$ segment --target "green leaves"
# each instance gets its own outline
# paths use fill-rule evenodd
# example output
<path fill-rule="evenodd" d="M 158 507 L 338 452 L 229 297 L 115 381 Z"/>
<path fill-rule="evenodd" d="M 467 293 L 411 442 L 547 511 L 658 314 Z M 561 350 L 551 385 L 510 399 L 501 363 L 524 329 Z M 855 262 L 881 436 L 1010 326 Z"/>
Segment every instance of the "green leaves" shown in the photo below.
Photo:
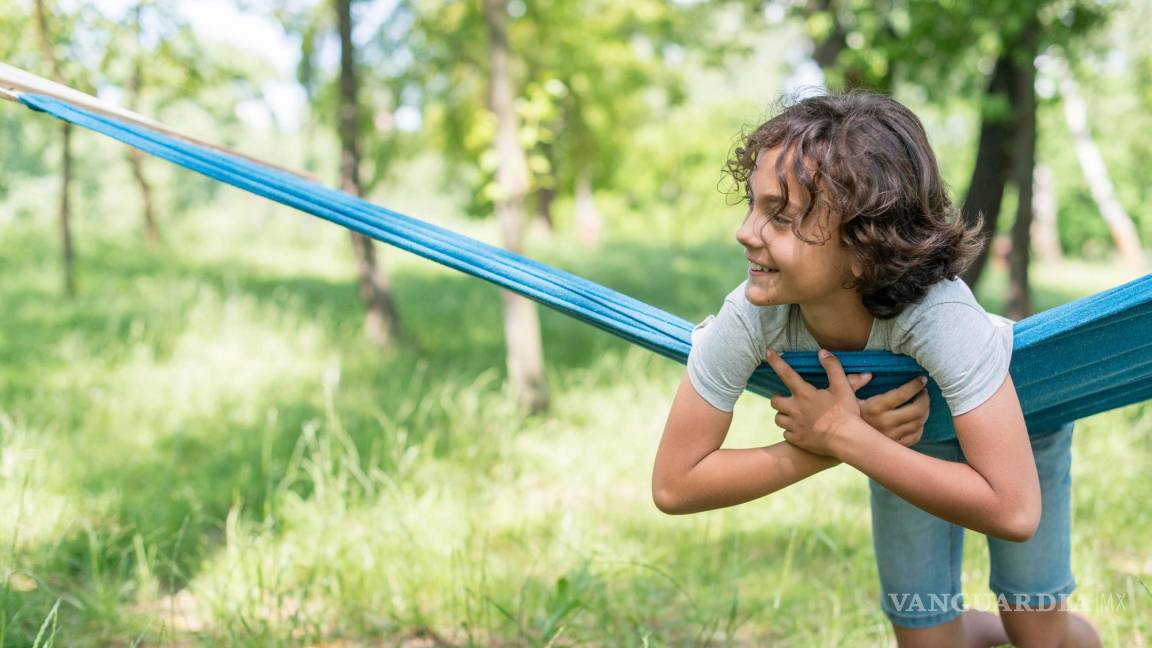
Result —
<path fill-rule="evenodd" d="M 683 100 L 679 70 L 669 63 L 673 50 L 703 46 L 708 22 L 702 19 L 698 8 L 647 0 L 625 3 L 604 1 L 538 0 L 524 3 L 524 15 L 512 19 L 509 26 L 520 143 L 528 155 L 532 187 L 572 192 L 581 169 L 591 170 L 593 183 L 600 186 L 613 182 L 622 150 L 632 132 L 656 110 Z M 494 166 L 488 153 L 494 131 L 488 111 L 485 77 L 487 37 L 477 3 L 444 3 L 429 0 L 412 4 L 412 24 L 407 43 L 413 54 L 411 83 L 420 88 L 416 94 L 427 125 L 425 139 L 435 144 L 457 170 L 451 182 L 468 181 L 472 198 L 468 211 L 476 215 L 490 214 Z"/>

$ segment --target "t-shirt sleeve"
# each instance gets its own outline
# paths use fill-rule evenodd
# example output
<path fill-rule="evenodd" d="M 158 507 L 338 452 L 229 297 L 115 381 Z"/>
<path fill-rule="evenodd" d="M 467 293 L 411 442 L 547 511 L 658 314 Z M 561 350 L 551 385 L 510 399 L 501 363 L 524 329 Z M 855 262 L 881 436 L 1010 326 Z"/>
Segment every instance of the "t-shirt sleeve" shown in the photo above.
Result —
<path fill-rule="evenodd" d="M 946 302 L 929 306 L 908 331 L 904 352 L 913 357 L 929 374 L 939 387 L 953 415 L 958 416 L 974 409 L 993 395 L 1003 383 L 1009 371 L 1013 344 L 1013 332 L 1010 324 L 997 325 L 982 309 L 963 302 Z"/>
<path fill-rule="evenodd" d="M 709 316 L 694 328 L 691 334 L 692 344 L 687 363 L 688 376 L 693 387 L 703 399 L 719 410 L 731 412 L 736 402 L 746 387 L 749 378 L 762 361 L 748 323 L 730 298 L 725 300 L 718 314 Z"/>

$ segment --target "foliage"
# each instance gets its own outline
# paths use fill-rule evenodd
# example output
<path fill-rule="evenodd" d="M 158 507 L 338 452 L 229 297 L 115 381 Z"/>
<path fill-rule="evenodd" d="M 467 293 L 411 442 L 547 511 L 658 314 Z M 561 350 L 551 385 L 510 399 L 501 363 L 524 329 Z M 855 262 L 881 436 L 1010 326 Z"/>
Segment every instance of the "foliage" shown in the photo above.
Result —
<path fill-rule="evenodd" d="M 921 87 L 933 101 L 944 101 L 958 94 L 976 96 L 981 93 L 996 57 L 1014 40 L 1030 16 L 1040 16 L 1041 50 L 1052 45 L 1071 52 L 1080 52 L 1088 36 L 1103 25 L 1115 5 L 1108 0 L 996 0 L 985 2 L 936 2 L 929 0 L 888 0 L 882 3 L 853 0 L 820 2 L 813 0 L 803 3 L 780 2 L 802 16 L 809 36 L 818 43 L 834 36 L 835 29 L 843 30 L 844 45 L 829 73 L 828 85 L 843 88 L 845 73 L 860 75 L 863 86 L 878 88 L 893 87 L 888 77 Z M 781 0 L 767 0 L 768 5 Z"/>
<path fill-rule="evenodd" d="M 567 1 L 514 3 L 509 37 L 513 59 L 521 144 L 528 153 L 534 188 L 551 188 L 571 192 L 577 174 L 590 170 L 594 184 L 601 186 L 613 184 L 625 143 L 646 120 L 681 103 L 685 92 L 677 67 L 686 48 L 711 47 L 706 38 L 709 23 L 698 9 L 651 0 L 625 3 Z M 412 23 L 408 36 L 413 65 L 406 91 L 424 111 L 427 137 L 453 165 L 452 183 L 468 187 L 468 213 L 475 215 L 490 213 L 496 162 L 491 146 L 495 125 L 487 107 L 487 32 L 477 4 L 429 0 L 412 3 Z"/>
<path fill-rule="evenodd" d="M 782 8 L 801 18 L 809 36 L 817 43 L 836 38 L 842 41 L 835 63 L 824 70 L 830 87 L 844 87 L 849 76 L 858 84 L 953 108 L 975 101 L 985 117 L 1009 110 L 1002 97 L 984 92 L 996 58 L 1006 51 L 1030 16 L 1037 16 L 1040 24 L 1040 51 L 1082 62 L 1105 56 L 1115 57 L 1119 51 L 1133 52 L 1133 75 L 1123 75 L 1117 87 L 1138 88 L 1139 71 L 1150 59 L 1147 52 L 1137 55 L 1139 36 L 1123 37 L 1123 25 L 1139 25 L 1139 15 L 1148 11 L 1146 2 L 1127 7 L 1109 0 L 1031 0 L 1022 3 L 1005 0 L 976 3 L 911 0 L 876 3 L 857 0 L 809 0 L 802 2 L 768 0 L 742 3 L 747 9 Z M 1110 232 L 1095 212 L 1097 208 L 1081 176 L 1061 117 L 1058 93 L 1048 91 L 1040 95 L 1039 159 L 1056 167 L 1060 238 L 1069 253 L 1101 259 L 1112 246 Z M 1146 137 L 1108 138 L 1114 149 L 1131 149 Z M 1013 211 L 1009 203 L 1001 207 L 1000 230 L 1011 227 Z M 1138 224 L 1144 202 L 1135 198 L 1122 201 L 1136 211 Z M 1127 183 L 1120 192 L 1129 193 L 1146 183 Z M 1093 70 L 1086 78 L 1101 79 L 1107 76 Z M 1137 168 L 1129 163 L 1121 163 L 1119 169 Z M 1111 124 L 1107 119 L 1094 122 Z"/>

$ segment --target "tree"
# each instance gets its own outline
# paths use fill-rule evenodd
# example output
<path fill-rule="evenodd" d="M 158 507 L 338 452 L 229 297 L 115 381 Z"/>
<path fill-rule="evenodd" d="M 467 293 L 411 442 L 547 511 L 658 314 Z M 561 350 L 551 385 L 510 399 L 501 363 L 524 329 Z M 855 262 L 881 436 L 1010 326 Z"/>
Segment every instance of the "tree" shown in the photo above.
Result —
<path fill-rule="evenodd" d="M 382 180 L 403 147 L 395 133 L 387 133 L 368 127 L 387 107 L 392 81 L 360 60 L 381 50 L 390 53 L 401 49 L 402 41 L 393 40 L 385 30 L 377 33 L 362 46 L 353 39 L 356 26 L 353 12 L 354 0 L 267 2 L 260 0 L 236 0 L 243 8 L 274 16 L 285 31 L 300 41 L 300 59 L 296 69 L 296 79 L 306 94 L 308 117 L 305 127 L 305 137 L 308 142 L 305 165 L 309 171 L 317 172 L 320 159 L 311 152 L 317 125 L 332 127 L 340 140 L 339 177 L 341 189 L 356 196 L 365 196 Z M 378 250 L 372 240 L 352 232 L 350 239 L 356 263 L 358 292 L 365 309 L 365 333 L 374 343 L 384 348 L 403 334 L 390 282 L 381 268 Z M 323 45 L 333 38 L 340 53 L 336 71 L 328 70 L 320 60 L 319 53 Z M 405 14 L 404 3 L 399 3 L 392 9 L 394 17 Z M 366 104 L 364 96 L 367 92 L 373 99 Z M 385 100 L 376 101 L 382 92 Z"/>
<path fill-rule="evenodd" d="M 130 73 L 126 86 L 125 105 L 130 110 L 135 111 L 139 109 L 140 97 L 144 83 L 144 72 L 145 56 L 142 31 L 142 15 L 144 8 L 144 0 L 137 0 L 129 14 L 133 53 L 130 64 Z M 126 147 L 126 158 L 140 192 L 146 245 L 153 248 L 159 243 L 159 232 L 155 211 L 152 186 L 147 177 L 145 170 L 144 153 L 135 147 Z"/>
<path fill-rule="evenodd" d="M 61 145 L 60 172 L 60 193 L 58 205 L 58 224 L 60 229 L 61 251 L 64 291 L 70 298 L 76 294 L 75 269 L 75 256 L 71 223 L 71 211 L 70 198 L 73 175 L 72 140 L 72 127 L 70 123 L 62 121 L 60 125 Z M 35 16 L 41 51 L 45 62 L 57 82 L 68 85 L 69 81 L 64 73 L 56 52 L 56 42 L 49 24 L 49 10 L 46 6 L 47 0 L 35 0 Z"/>
<path fill-rule="evenodd" d="M 1034 62 L 1038 54 L 1039 40 L 1039 18 L 1034 14 L 1027 17 L 1016 41 L 1016 86 L 1014 91 L 1016 119 L 1012 155 L 1012 179 L 1018 191 L 1017 209 L 1012 231 L 1012 251 L 1009 262 L 1009 284 L 1006 313 L 1009 318 L 1020 320 L 1032 314 L 1028 271 L 1031 252 L 1031 232 L 1033 217 L 1033 196 L 1037 130 L 1036 120 L 1037 100 L 1035 89 L 1036 70 Z"/>
<path fill-rule="evenodd" d="M 521 57 L 525 69 L 520 113 L 525 120 L 533 184 L 545 199 L 537 201 L 545 219 L 550 221 L 550 198 L 558 191 L 572 196 L 577 239 L 588 246 L 598 246 L 604 226 L 595 202 L 595 190 L 613 185 L 620 160 L 633 132 L 652 116 L 681 102 L 685 94 L 680 69 L 669 61 L 685 57 L 685 51 L 701 51 L 718 61 L 723 46 L 711 42 L 703 7 L 671 7 L 667 3 L 645 0 L 623 3 L 557 0 L 527 4 L 524 17 L 518 21 L 523 42 L 548 43 L 547 47 L 536 48 L 531 55 Z"/>
<path fill-rule="evenodd" d="M 358 196 L 364 195 L 360 174 L 360 112 L 355 48 L 352 39 L 351 0 L 332 0 L 336 12 L 340 46 L 339 103 L 337 127 L 341 144 L 340 170 L 342 190 Z M 399 322 L 389 283 L 379 271 L 375 246 L 372 240 L 358 233 L 350 232 L 351 240 L 357 260 L 359 291 L 366 310 L 365 328 L 370 338 L 380 346 L 385 346 L 399 334 Z"/>
<path fill-rule="evenodd" d="M 523 204 L 535 192 L 535 209 L 549 222 L 555 195 L 572 195 L 579 207 L 579 235 L 587 244 L 597 244 L 601 227 L 592 197 L 597 188 L 611 185 L 621 155 L 637 126 L 648 116 L 677 102 L 682 95 L 678 72 L 669 61 L 678 49 L 701 40 L 708 31 L 700 8 L 649 0 L 625 3 L 569 0 L 515 2 L 452 2 L 429 0 L 411 3 L 405 51 L 411 54 L 400 95 L 422 110 L 425 134 L 449 163 L 450 190 L 467 190 L 467 214 L 482 218 L 497 213 L 505 246 L 519 252 L 523 245 Z M 538 322 L 511 322 L 512 317 L 536 318 L 506 295 L 506 344 L 510 379 L 530 407 L 543 393 L 543 377 L 527 377 L 537 372 L 535 352 L 523 348 L 534 341 Z"/>
<path fill-rule="evenodd" d="M 987 25 L 999 51 L 981 108 L 981 128 L 976 162 L 962 206 L 963 218 L 971 224 L 982 214 L 989 241 L 996 231 L 1005 185 L 1010 180 L 1015 185 L 1018 197 L 1016 218 L 1013 225 L 1007 312 L 1010 317 L 1020 319 L 1031 314 L 1029 278 L 1033 208 L 1034 171 L 1036 164 L 1038 99 L 1035 92 L 1036 60 L 1039 53 L 1052 47 L 1075 48 L 1106 20 L 1105 8 L 1087 3 L 1064 5 L 1048 0 L 1034 0 L 1030 2 L 997 5 L 997 12 L 982 16 L 956 16 L 961 20 L 994 20 Z M 976 285 L 986 263 L 988 246 L 962 277 L 971 287 Z M 947 64 L 938 59 L 934 65 Z"/>
<path fill-rule="evenodd" d="M 612 186 L 623 152 L 635 130 L 647 120 L 683 101 L 682 60 L 688 51 L 703 51 L 714 58 L 722 46 L 712 43 L 704 5 L 676 5 L 657 0 L 627 2 L 559 0 L 509 4 L 518 8 L 508 25 L 510 43 L 533 43 L 531 49 L 512 54 L 511 73 L 519 128 L 517 137 L 528 158 L 530 185 L 544 220 L 551 221 L 551 200 L 558 195 L 581 196 L 582 205 L 595 190 Z M 404 93 L 423 109 L 427 133 L 452 165 L 451 178 L 472 188 L 467 213 L 480 217 L 491 214 L 496 193 L 495 158 L 490 152 L 495 125 L 486 106 L 486 89 L 479 81 L 487 76 L 486 26 L 475 3 L 426 1 L 413 4 L 413 22 L 408 43 L 413 59 Z M 584 220 L 591 235 L 599 225 L 595 217 Z"/>
<path fill-rule="evenodd" d="M 1115 195 L 1115 190 L 1103 158 L 1090 132 L 1088 121 L 1088 111 L 1072 73 L 1060 56 L 1054 54 L 1048 69 L 1058 80 L 1066 122 L 1074 140 L 1077 159 L 1101 215 L 1106 223 L 1122 259 L 1130 267 L 1138 268 L 1144 265 L 1145 257 L 1136 227 Z"/>
<path fill-rule="evenodd" d="M 1015 82 L 1018 72 L 1010 54 L 1000 54 L 996 59 L 991 76 L 980 102 L 980 122 L 976 158 L 961 207 L 961 212 L 966 222 L 973 223 L 979 216 L 983 216 L 982 232 L 988 243 L 966 271 L 963 278 L 970 286 L 975 287 L 986 263 L 991 248 L 990 244 L 997 229 L 998 216 L 1009 176 L 1012 152 L 1010 146 L 1014 130 L 1013 94 L 1018 86 Z"/>
<path fill-rule="evenodd" d="M 1038 256 L 1043 262 L 1053 263 L 1061 261 L 1063 256 L 1059 240 L 1059 232 L 1057 222 L 1057 213 L 1056 194 L 1052 169 L 1047 165 L 1042 163 L 1036 165 L 1034 172 L 1034 215 L 1032 240 Z"/>
<path fill-rule="evenodd" d="M 484 15 L 488 30 L 489 64 L 489 109 L 494 116 L 496 124 L 493 142 L 497 157 L 497 182 L 499 193 L 495 198 L 496 213 L 500 226 L 504 247 L 518 253 L 522 251 L 524 221 L 524 200 L 528 190 L 529 177 L 526 157 L 517 139 L 517 120 L 513 104 L 514 97 L 510 66 L 510 55 L 507 31 L 508 15 L 504 0 L 485 0 Z M 507 352 L 506 358 L 509 379 L 521 405 L 534 412 L 544 411 L 548 406 L 548 392 L 544 374 L 543 352 L 537 307 L 533 301 L 506 290 L 501 292 L 504 310 L 504 323 Z"/>
<path fill-rule="evenodd" d="M 85 66 L 83 75 L 101 89 L 121 89 L 124 107 L 164 122 L 165 114 L 176 108 L 204 112 L 220 133 L 237 123 L 234 108 L 238 102 L 259 97 L 260 80 L 267 74 L 259 58 L 238 56 L 230 46 L 221 43 L 205 46 L 182 15 L 176 0 L 135 0 L 118 15 L 105 12 L 84 14 L 84 23 L 88 31 L 100 34 L 102 47 L 92 50 L 99 64 Z M 125 147 L 125 158 L 139 193 L 144 240 L 147 247 L 154 247 L 162 240 L 156 186 L 149 176 L 148 156 L 133 147 Z"/>

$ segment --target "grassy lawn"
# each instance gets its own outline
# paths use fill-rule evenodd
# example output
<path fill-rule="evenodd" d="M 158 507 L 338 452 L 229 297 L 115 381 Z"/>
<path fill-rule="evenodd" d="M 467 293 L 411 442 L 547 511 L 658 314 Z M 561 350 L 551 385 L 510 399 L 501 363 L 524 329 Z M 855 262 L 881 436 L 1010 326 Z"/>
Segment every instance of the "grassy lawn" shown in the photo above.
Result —
<path fill-rule="evenodd" d="M 834 469 L 770 498 L 735 508 L 684 517 L 664 516 L 649 500 L 650 464 L 682 367 L 552 311 L 541 311 L 554 408 L 546 417 L 520 417 L 502 386 L 504 363 L 498 292 L 492 286 L 392 250 L 383 252 L 409 338 L 403 347 L 382 354 L 366 345 L 344 232 L 295 214 L 254 215 L 256 203 L 238 200 L 165 226 L 166 245 L 152 252 L 98 222 L 80 224 L 80 295 L 71 302 L 60 297 L 54 234 L 46 224 L 17 221 L 0 227 L 0 574 L 0 644 L 113 645 L 547 645 L 880 645 L 892 639 L 878 605 L 865 478 L 847 467 Z M 1152 406 L 1143 403 L 1079 422 L 1074 451 L 1074 568 L 1079 585 L 1074 602 L 1097 621 L 1106 645 L 1146 646 L 1152 636 Z M 596 254 L 542 241 L 533 255 L 691 319 L 702 319 L 740 279 L 742 260 L 729 237 L 670 247 L 638 236 L 617 238 Z M 1035 269 L 1036 306 L 1042 310 L 1132 278 L 1114 267 L 1071 264 Z M 779 439 L 767 400 L 746 394 L 738 407 L 729 446 L 762 445 Z M 967 534 L 964 590 L 987 610 L 987 552 L 980 536 Z M 981 286 L 980 299 L 994 311 L 1002 300 L 1004 274 L 994 270 Z"/>

